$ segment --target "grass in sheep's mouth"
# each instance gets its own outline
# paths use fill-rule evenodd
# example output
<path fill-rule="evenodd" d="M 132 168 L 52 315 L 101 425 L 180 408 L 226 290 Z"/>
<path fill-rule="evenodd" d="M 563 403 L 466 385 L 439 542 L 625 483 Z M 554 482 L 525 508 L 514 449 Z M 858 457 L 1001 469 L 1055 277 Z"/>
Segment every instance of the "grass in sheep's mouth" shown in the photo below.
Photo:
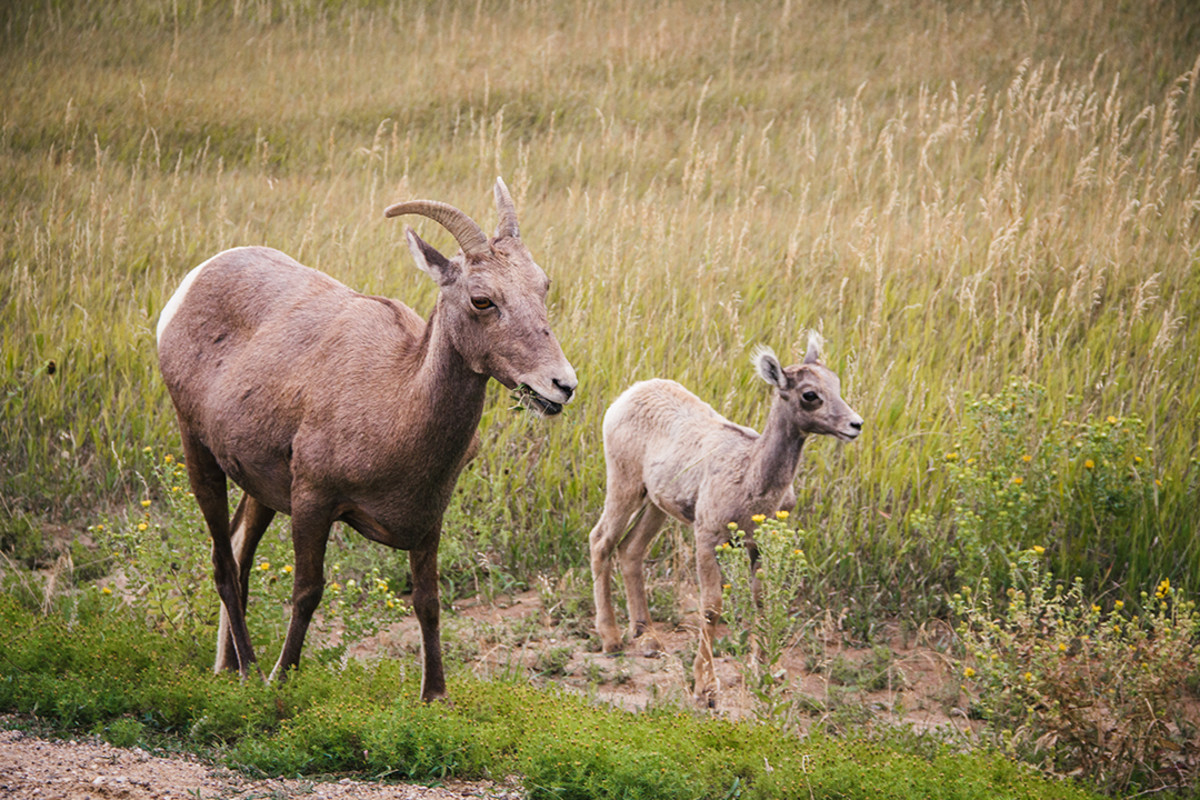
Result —
<path fill-rule="evenodd" d="M 526 384 L 521 384 L 511 393 L 511 397 L 514 402 L 513 410 L 527 410 L 545 416 L 553 416 L 561 413 L 563 406 L 542 396 Z"/>

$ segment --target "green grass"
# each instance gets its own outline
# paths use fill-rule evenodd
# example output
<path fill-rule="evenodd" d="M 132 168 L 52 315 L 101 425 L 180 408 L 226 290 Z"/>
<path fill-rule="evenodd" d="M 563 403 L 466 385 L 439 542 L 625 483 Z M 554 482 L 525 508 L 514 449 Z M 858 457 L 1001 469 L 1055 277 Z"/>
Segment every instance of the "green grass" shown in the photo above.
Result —
<path fill-rule="evenodd" d="M 211 674 L 205 667 L 211 652 L 197 650 L 188 636 L 152 630 L 117 599 L 90 590 L 49 615 L 23 609 L 11 594 L 0 596 L 0 710 L 35 715 L 53 731 L 90 730 L 117 744 L 203 751 L 233 767 L 264 774 L 327 776 L 352 772 L 380 778 L 437 782 L 449 778 L 502 778 L 519 773 L 531 798 L 697 798 L 807 796 L 822 798 L 1082 798 L 1095 796 L 1060 782 L 1051 782 L 997 754 L 959 753 L 931 738 L 894 734 L 889 738 L 830 739 L 818 734 L 803 741 L 766 725 L 742 724 L 674 712 L 633 714 L 593 705 L 578 696 L 500 681 L 484 682 L 466 675 L 451 676 L 452 704 L 423 705 L 418 699 L 417 675 L 393 660 L 368 666 L 354 660 L 344 667 L 310 664 L 282 687 Z"/>

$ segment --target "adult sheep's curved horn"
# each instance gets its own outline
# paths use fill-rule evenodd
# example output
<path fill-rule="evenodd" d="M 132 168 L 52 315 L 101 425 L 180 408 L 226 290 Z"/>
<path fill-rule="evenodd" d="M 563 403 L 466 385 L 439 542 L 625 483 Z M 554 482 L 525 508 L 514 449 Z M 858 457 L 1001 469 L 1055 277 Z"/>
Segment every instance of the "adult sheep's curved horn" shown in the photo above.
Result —
<path fill-rule="evenodd" d="M 393 217 L 406 214 L 418 214 L 438 222 L 455 238 L 465 255 L 484 255 L 490 253 L 488 238 L 481 228 L 468 216 L 458 209 L 443 202 L 426 200 L 414 200 L 393 204 L 384 211 L 385 217 Z"/>
<path fill-rule="evenodd" d="M 497 177 L 494 189 L 495 199 L 500 221 L 496 233 L 497 238 L 508 236 L 519 239 L 519 229 L 515 206 L 505 183 L 501 177 Z"/>

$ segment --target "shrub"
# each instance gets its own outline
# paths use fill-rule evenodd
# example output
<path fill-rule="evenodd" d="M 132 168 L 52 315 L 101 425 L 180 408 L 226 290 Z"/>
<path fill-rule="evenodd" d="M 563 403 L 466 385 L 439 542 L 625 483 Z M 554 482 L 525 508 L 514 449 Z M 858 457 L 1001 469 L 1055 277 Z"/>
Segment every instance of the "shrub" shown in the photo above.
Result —
<path fill-rule="evenodd" d="M 1059 568 L 1067 574 L 1080 574 L 1093 586 L 1100 575 L 1110 576 L 1146 542 L 1134 534 L 1136 527 L 1154 519 L 1156 481 L 1140 417 L 1107 415 L 1103 419 L 1061 420 L 1047 409 L 1045 390 L 1036 384 L 1015 382 L 998 395 L 965 396 L 964 421 L 956 446 L 944 455 L 951 491 L 951 514 L 959 544 L 959 575 L 986 575 L 995 583 L 1005 583 L 1007 568 L 1021 551 L 1035 544 L 1050 545 Z"/>
<path fill-rule="evenodd" d="M 745 668 L 747 685 L 760 704 L 758 713 L 765 718 L 773 717 L 779 709 L 779 687 L 787 681 L 781 666 L 782 657 L 798 632 L 800 624 L 794 612 L 793 604 L 809 569 L 807 558 L 798 543 L 803 531 L 789 529 L 786 523 L 788 511 L 778 511 L 774 520 L 758 514 L 754 519 L 757 524 L 753 539 L 759 558 L 754 575 L 750 574 L 746 533 L 730 522 L 731 540 L 717 548 L 717 559 L 724 575 L 723 600 L 725 617 L 741 631 L 750 631 L 747 640 L 736 633 L 729 645 L 735 655 L 742 659 Z"/>
<path fill-rule="evenodd" d="M 1107 610 L 1085 598 L 1083 582 L 1077 577 L 1069 586 L 1054 580 L 1044 563 L 1044 549 L 1040 546 L 1024 551 L 1012 567 L 1013 584 L 998 603 L 985 577 L 976 591 L 965 587 L 952 598 L 952 606 L 961 619 L 958 629 L 969 656 L 962 666 L 965 684 L 974 693 L 976 708 L 987 724 L 983 734 L 1007 751 L 1057 774 L 1080 773 L 1108 791 L 1163 789 L 1194 777 L 1197 753 L 1194 723 L 1180 716 L 1178 699 L 1199 665 L 1196 644 L 1200 621 L 1193 602 L 1182 599 L 1165 579 L 1152 594 L 1143 593 L 1143 610 L 1138 614 L 1118 599 Z"/>

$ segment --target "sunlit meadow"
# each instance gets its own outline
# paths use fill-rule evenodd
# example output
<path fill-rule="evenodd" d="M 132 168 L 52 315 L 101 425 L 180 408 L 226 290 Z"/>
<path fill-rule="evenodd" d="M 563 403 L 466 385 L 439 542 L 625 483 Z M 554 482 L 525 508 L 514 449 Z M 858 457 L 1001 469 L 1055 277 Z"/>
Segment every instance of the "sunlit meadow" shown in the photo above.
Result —
<path fill-rule="evenodd" d="M 7 5 L 0 12 L 0 291 L 4 324 L 0 330 L 0 540 L 28 564 L 46 558 L 52 534 L 80 535 L 103 514 L 140 502 L 162 452 L 178 452 L 173 415 L 155 366 L 154 327 L 159 310 L 188 269 L 226 246 L 267 243 L 364 291 L 399 298 L 428 315 L 436 290 L 407 257 L 401 223 L 381 217 L 387 203 L 418 196 L 451 202 L 492 227 L 489 185 L 498 173 L 512 186 L 527 243 L 552 278 L 551 321 L 582 382 L 578 399 L 554 421 L 517 413 L 495 383 L 481 429 L 484 445 L 451 506 L 443 560 L 448 581 L 483 560 L 519 581 L 586 565 L 586 538 L 604 499 L 600 421 L 607 404 L 631 381 L 656 376 L 678 379 L 736 421 L 760 427 L 769 397 L 748 366 L 749 349 L 761 343 L 796 361 L 810 327 L 829 339 L 828 359 L 867 426 L 856 444 L 813 441 L 804 452 L 796 514 L 821 598 L 862 616 L 937 613 L 971 561 L 960 533 L 967 496 L 953 473 L 998 435 L 971 422 L 969 404 L 1007 392 L 1036 399 L 1004 445 L 1019 459 L 1050 441 L 1066 455 L 1044 491 L 1077 500 L 1081 468 L 1055 430 L 1095 430 L 1107 419 L 1137 419 L 1138 460 L 1101 465 L 1131 488 L 1133 512 L 1104 516 L 1073 500 L 1039 509 L 1036 525 L 987 532 L 998 553 L 1045 546 L 1065 575 L 1085 569 L 1091 590 L 1129 597 L 1166 576 L 1183 592 L 1197 589 L 1200 279 L 1199 25 L 1187 3 L 1033 2 L 521 2 L 421 3 L 118 0 Z M 448 236 L 426 221 L 420 232 L 447 250 Z"/>

